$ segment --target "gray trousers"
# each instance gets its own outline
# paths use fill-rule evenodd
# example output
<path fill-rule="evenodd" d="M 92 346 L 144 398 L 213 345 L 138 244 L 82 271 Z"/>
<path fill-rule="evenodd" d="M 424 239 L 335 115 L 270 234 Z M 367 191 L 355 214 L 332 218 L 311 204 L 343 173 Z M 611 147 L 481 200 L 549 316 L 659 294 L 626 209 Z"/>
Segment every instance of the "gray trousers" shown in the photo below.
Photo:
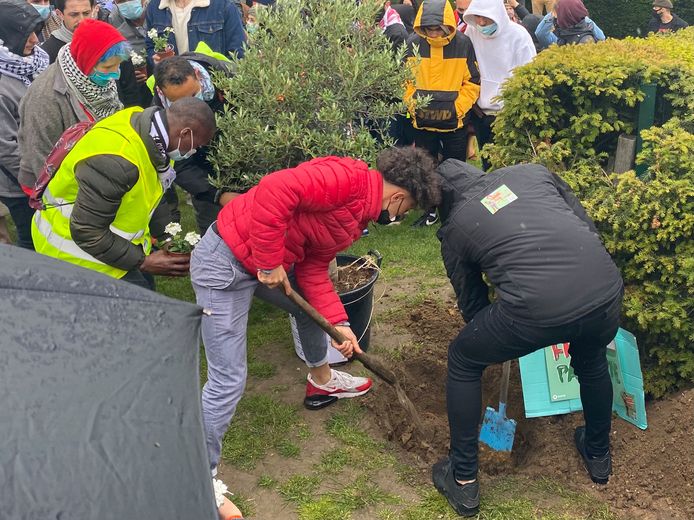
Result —
<path fill-rule="evenodd" d="M 292 314 L 296 320 L 308 367 L 315 367 L 328 363 L 326 334 L 279 289 L 268 289 L 243 267 L 220 236 L 210 227 L 192 253 L 190 267 L 191 279 L 198 305 L 210 312 L 204 314 L 202 320 L 202 335 L 207 361 L 208 379 L 202 390 L 202 409 L 210 466 L 214 473 L 220 457 L 222 440 L 244 391 L 247 376 L 246 341 L 248 315 L 254 295 Z M 295 281 L 290 271 L 289 278 L 295 288 Z"/>

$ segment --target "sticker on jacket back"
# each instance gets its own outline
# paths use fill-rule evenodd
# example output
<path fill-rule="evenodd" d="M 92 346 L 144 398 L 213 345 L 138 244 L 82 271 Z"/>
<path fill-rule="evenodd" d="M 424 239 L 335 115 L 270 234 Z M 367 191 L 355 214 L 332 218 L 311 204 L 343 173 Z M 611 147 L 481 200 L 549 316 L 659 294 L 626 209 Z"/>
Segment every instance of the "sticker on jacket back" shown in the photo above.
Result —
<path fill-rule="evenodd" d="M 514 193 L 504 184 L 485 197 L 481 199 L 481 202 L 490 213 L 494 214 L 507 205 L 518 199 L 517 195 Z"/>

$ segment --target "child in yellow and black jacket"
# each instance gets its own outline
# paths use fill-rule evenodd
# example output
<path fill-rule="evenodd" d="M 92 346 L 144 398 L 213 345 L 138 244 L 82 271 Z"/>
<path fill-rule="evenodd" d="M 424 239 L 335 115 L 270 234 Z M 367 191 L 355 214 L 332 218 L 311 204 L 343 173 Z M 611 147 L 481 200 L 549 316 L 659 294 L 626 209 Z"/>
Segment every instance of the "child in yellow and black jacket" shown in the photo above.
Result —
<path fill-rule="evenodd" d="M 428 150 L 437 162 L 441 154 L 442 160 L 453 158 L 463 161 L 467 160 L 467 147 L 468 135 L 466 127 L 469 112 L 480 95 L 480 78 L 473 46 L 469 38 L 456 30 L 456 22 L 453 10 L 448 0 L 424 0 L 417 13 L 414 24 L 414 33 L 408 38 L 407 61 L 413 72 L 414 82 L 407 82 L 404 99 L 414 128 L 414 145 Z M 432 210 L 424 215 L 415 225 L 431 225 L 437 221 L 436 212 Z M 428 96 L 431 100 L 425 107 L 417 107 L 417 100 Z"/>

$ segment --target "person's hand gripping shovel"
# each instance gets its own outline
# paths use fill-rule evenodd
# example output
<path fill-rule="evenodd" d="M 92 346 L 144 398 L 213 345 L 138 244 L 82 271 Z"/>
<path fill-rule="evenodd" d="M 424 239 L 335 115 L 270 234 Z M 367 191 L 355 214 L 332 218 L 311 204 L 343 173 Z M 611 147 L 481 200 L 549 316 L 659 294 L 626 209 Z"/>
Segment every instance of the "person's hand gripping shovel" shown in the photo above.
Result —
<path fill-rule="evenodd" d="M 427 439 L 423 428 L 421 419 L 413 404 L 398 381 L 395 375 L 391 370 L 384 366 L 381 361 L 369 354 L 354 352 L 352 357 L 360 362 L 369 370 L 390 385 L 394 387 L 398 400 L 410 417 L 413 426 L 422 440 Z M 343 344 L 350 340 L 331 324 L 314 308 L 300 295 L 295 291 L 291 291 L 286 294 L 290 300 L 315 321 L 317 325 L 329 335 L 333 340 L 339 344 Z"/>

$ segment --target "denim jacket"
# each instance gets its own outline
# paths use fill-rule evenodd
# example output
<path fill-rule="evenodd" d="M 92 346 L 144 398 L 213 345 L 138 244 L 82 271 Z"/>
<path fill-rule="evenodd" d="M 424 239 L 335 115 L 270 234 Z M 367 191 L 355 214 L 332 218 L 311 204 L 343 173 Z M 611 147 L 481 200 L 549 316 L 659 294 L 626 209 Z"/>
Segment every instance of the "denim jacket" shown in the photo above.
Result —
<path fill-rule="evenodd" d="M 243 57 L 246 38 L 238 8 L 234 3 L 227 0 L 211 0 L 208 7 L 193 7 L 188 25 L 189 50 L 193 51 L 201 40 L 206 43 L 215 51 L 227 55 L 234 53 L 239 57 Z M 165 28 L 173 26 L 170 8 L 160 9 L 161 0 L 152 0 L 147 7 L 145 23 L 148 30 L 154 28 L 161 34 Z M 145 42 L 149 61 L 154 53 L 154 44 L 150 38 L 146 37 Z M 169 42 L 178 55 L 174 34 L 169 34 Z M 163 0 L 166 5 L 167 0 Z"/>

